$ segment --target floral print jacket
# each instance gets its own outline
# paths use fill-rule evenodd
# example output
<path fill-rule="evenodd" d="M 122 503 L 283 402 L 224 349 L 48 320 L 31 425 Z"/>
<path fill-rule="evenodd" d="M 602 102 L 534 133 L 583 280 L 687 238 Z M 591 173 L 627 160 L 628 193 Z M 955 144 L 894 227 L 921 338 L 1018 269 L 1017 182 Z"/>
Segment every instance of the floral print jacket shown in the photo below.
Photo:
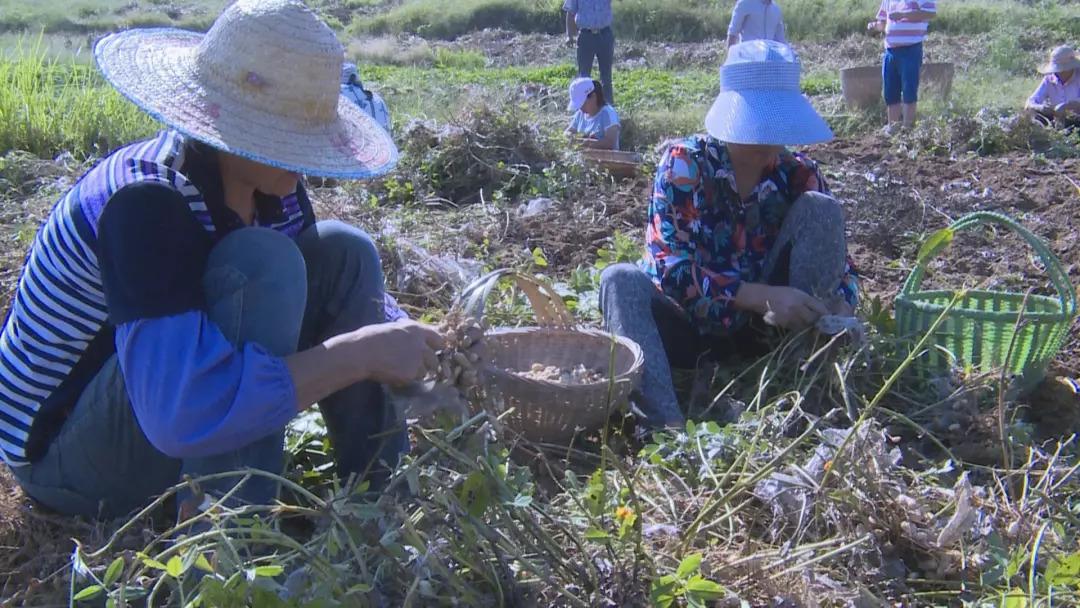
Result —
<path fill-rule="evenodd" d="M 729 334 L 745 322 L 743 314 L 734 307 L 735 296 L 743 282 L 765 282 L 764 263 L 790 207 L 805 191 L 830 192 L 814 162 L 800 154 L 783 151 L 746 202 L 741 202 L 735 184 L 730 155 L 725 145 L 712 137 L 694 136 L 670 147 L 659 162 L 650 204 L 643 267 L 663 293 L 680 305 L 703 334 Z M 854 307 L 857 302 L 857 278 L 849 259 L 845 274 L 836 292 Z"/>

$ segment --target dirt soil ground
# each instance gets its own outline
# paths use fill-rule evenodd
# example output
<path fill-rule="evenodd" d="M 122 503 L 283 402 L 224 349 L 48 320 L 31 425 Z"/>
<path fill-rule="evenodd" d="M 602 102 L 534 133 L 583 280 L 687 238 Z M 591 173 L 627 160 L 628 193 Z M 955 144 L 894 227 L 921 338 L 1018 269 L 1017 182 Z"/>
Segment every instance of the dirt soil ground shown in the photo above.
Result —
<path fill-rule="evenodd" d="M 996 157 L 912 158 L 883 137 L 873 136 L 858 140 L 838 141 L 808 150 L 821 165 L 832 188 L 847 212 L 851 251 L 859 267 L 866 295 L 880 295 L 889 303 L 910 270 L 920 238 L 969 211 L 996 210 L 1016 218 L 1049 243 L 1075 282 L 1080 281 L 1080 190 L 1072 176 L 1080 175 L 1080 160 L 1047 161 L 1019 152 Z M 475 205 L 463 211 L 433 209 L 403 223 L 394 220 L 395 208 L 360 206 L 340 189 L 316 189 L 322 215 L 355 220 L 374 233 L 391 224 L 409 234 L 444 234 L 447 253 L 465 256 L 470 246 L 483 241 L 496 259 L 522 259 L 533 247 L 542 246 L 549 260 L 548 273 L 562 276 L 579 264 L 591 264 L 595 252 L 615 231 L 639 232 L 644 220 L 650 179 L 646 175 L 617 187 L 615 196 L 577 201 L 559 201 L 551 211 L 523 220 L 513 211 L 490 205 Z M 59 521 L 44 514 L 22 497 L 8 472 L 0 466 L 0 605 L 35 605 L 25 591 L 63 584 L 62 571 L 70 553 L 70 537 L 95 537 L 101 531 L 88 525 Z M 0 232 L 0 288 L 6 301 L 13 291 L 26 246 L 58 195 L 70 185 L 82 168 L 74 164 L 22 161 L 15 163 L 9 155 L 0 164 Z M 999 288 L 1045 287 L 1046 280 L 1030 251 L 1009 235 L 999 230 L 991 235 L 960 239 L 932 269 L 936 284 L 952 286 L 985 284 Z M 1080 334 L 1074 329 L 1055 370 L 1067 376 L 1080 376 Z M 1076 408 L 1075 398 L 1066 407 Z"/>

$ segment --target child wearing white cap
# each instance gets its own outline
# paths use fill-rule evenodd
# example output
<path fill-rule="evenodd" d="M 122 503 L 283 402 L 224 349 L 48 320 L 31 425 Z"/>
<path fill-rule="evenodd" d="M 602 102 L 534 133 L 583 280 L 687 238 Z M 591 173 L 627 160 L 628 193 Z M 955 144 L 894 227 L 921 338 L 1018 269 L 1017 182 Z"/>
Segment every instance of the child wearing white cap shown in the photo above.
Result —
<path fill-rule="evenodd" d="M 570 101 L 567 110 L 573 113 L 566 134 L 588 148 L 611 150 L 618 150 L 620 126 L 618 114 L 612 106 L 605 100 L 604 90 L 599 82 L 588 78 L 581 77 L 572 81 L 569 88 Z"/>

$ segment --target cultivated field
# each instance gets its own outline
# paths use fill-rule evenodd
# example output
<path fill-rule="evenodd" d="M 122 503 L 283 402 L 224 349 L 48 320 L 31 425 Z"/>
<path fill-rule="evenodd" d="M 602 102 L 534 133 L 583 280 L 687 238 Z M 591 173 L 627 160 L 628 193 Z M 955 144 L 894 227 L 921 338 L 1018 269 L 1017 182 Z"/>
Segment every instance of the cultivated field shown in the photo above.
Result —
<path fill-rule="evenodd" d="M 683 431 L 639 441 L 622 419 L 568 447 L 525 445 L 485 415 L 433 422 L 413 431 L 415 447 L 388 492 L 350 497 L 327 473 L 327 446 L 317 419 L 304 419 L 291 433 L 283 503 L 247 514 L 242 522 L 172 543 L 170 497 L 128 521 L 94 524 L 61 520 L 30 505 L 0 465 L 0 605 L 66 605 L 73 595 L 93 604 L 142 605 L 144 594 L 197 606 L 672 606 L 1072 606 L 1080 599 L 1080 506 L 1075 496 L 1080 399 L 1058 377 L 1080 378 L 1080 335 L 1074 330 L 1047 381 L 1028 397 L 1012 399 L 1000 375 L 963 371 L 928 383 L 905 373 L 914 345 L 895 338 L 891 305 L 925 238 L 971 210 L 997 210 L 1020 221 L 1048 243 L 1075 283 L 1080 279 L 1080 158 L 1075 137 L 1034 127 L 1015 116 L 1037 81 L 1033 71 L 1052 45 L 1080 42 L 1080 5 L 1066 1 L 944 0 L 927 47 L 927 61 L 953 61 L 957 75 L 949 100 L 929 94 L 917 129 L 891 140 L 879 133 L 882 109 L 853 113 L 841 103 L 838 69 L 879 62 L 880 40 L 862 32 L 878 6 L 873 0 L 780 0 L 804 68 L 803 88 L 840 137 L 810 149 L 847 213 L 851 250 L 863 279 L 867 343 L 833 345 L 814 335 L 791 336 L 771 355 L 681 375 L 680 387 L 694 421 Z M 585 167 L 561 137 L 573 53 L 563 45 L 559 4 L 548 0 L 313 0 L 339 32 L 366 83 L 387 99 L 403 161 L 392 175 L 372 183 L 321 183 L 312 189 L 319 215 L 353 221 L 378 237 L 390 288 L 414 317 L 437 321 L 469 279 L 490 268 L 514 267 L 552 279 L 582 323 L 595 323 L 598 273 L 607 264 L 638 259 L 651 175 L 620 181 Z M 54 201 L 97 158 L 119 144 L 153 133 L 157 126 L 101 83 L 88 62 L 88 45 L 97 34 L 121 27 L 155 25 L 205 28 L 225 2 L 214 0 L 0 0 L 0 285 L 10 298 L 26 248 Z M 616 99 L 625 124 L 622 143 L 655 162 L 658 143 L 697 131 L 716 91 L 730 2 L 616 0 Z M 1039 259 L 1006 231 L 977 231 L 957 239 L 930 267 L 932 285 L 1046 293 L 1049 288 Z M 493 324 L 529 323 L 529 312 L 519 292 L 500 288 L 487 312 Z M 520 211 L 538 197 L 552 200 L 545 212 L 531 216 Z"/>

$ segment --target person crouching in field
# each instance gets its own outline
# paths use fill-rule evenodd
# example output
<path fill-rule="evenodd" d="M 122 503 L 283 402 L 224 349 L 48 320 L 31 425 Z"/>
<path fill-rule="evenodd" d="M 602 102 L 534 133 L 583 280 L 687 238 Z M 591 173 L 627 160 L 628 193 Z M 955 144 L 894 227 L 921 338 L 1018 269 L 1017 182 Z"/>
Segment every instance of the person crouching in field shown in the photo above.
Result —
<path fill-rule="evenodd" d="M 570 85 L 568 111 L 573 112 L 566 135 L 586 148 L 609 150 L 618 150 L 620 127 L 618 112 L 605 100 L 604 90 L 598 81 L 587 78 L 576 78 Z"/>
<path fill-rule="evenodd" d="M 1077 127 L 1080 123 L 1080 59 L 1072 47 L 1060 46 L 1052 50 L 1049 62 L 1039 68 L 1039 72 L 1045 76 L 1035 91 L 1026 102 L 1025 110 L 1029 115 L 1045 124 L 1063 127 Z"/>
<path fill-rule="evenodd" d="M 915 125 L 920 74 L 923 61 L 923 43 L 926 37 L 929 23 L 935 16 L 937 9 L 935 0 L 882 0 L 876 20 L 868 23 L 868 29 L 885 33 L 885 51 L 883 61 L 883 95 L 887 108 L 887 120 L 886 132 L 890 134 L 903 127 L 907 128 Z"/>
<path fill-rule="evenodd" d="M 111 84 L 167 127 L 156 136 L 116 150 L 85 174 L 55 207 L 32 245 L 0 343 L 0 453 L 27 494 L 55 512 L 107 518 L 127 513 L 182 479 L 246 468 L 281 473 L 285 425 L 317 401 L 332 441 L 339 476 L 357 475 L 395 465 L 407 442 L 403 424 L 383 396 L 381 384 L 406 384 L 434 365 L 441 338 L 433 328 L 407 321 L 385 322 L 383 273 L 371 237 L 346 223 L 317 221 L 299 175 L 360 179 L 385 174 L 395 165 L 398 155 L 389 134 L 339 92 L 344 51 L 332 30 L 298 0 L 236 0 L 204 35 L 178 30 L 131 30 L 103 38 L 95 47 L 96 64 Z M 236 503 L 271 503 L 279 488 L 273 479 L 255 476 L 236 491 Z M 236 477 L 202 483 L 202 490 L 218 499 L 235 486 Z M 187 491 L 180 493 L 180 516 L 194 514 L 200 500 Z"/>
<path fill-rule="evenodd" d="M 825 314 L 853 315 L 858 285 L 847 256 L 843 214 L 814 163 L 803 155 L 786 151 L 784 145 L 807 145 L 832 139 L 830 129 L 799 90 L 800 66 L 792 50 L 781 43 L 759 40 L 733 46 L 720 72 L 721 91 L 705 120 L 708 136 L 694 136 L 669 146 L 658 163 L 645 232 L 645 256 L 640 265 L 620 264 L 606 268 L 601 276 L 600 307 L 608 330 L 635 340 L 645 352 L 644 379 L 636 402 L 648 427 L 679 426 L 685 421 L 673 387 L 670 366 L 693 368 L 703 353 L 724 354 L 749 340 L 764 317 L 781 328 L 804 329 Z"/>

